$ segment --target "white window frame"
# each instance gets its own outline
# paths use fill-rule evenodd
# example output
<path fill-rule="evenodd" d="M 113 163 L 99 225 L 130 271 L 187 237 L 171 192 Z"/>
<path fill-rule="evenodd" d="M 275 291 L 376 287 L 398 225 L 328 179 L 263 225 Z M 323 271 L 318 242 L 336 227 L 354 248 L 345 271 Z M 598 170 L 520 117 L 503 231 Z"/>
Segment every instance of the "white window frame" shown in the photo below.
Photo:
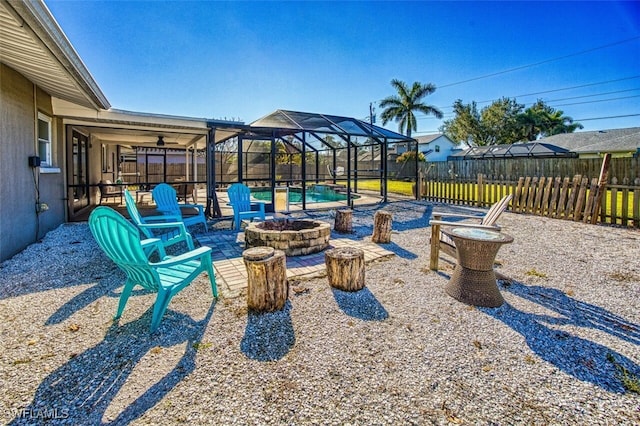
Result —
<path fill-rule="evenodd" d="M 47 168 L 48 167 L 53 167 L 52 160 L 52 118 L 38 111 L 37 136 L 37 151 L 41 161 L 41 167 Z M 48 132 L 47 139 L 41 138 L 40 131 L 40 121 L 46 122 Z M 40 151 L 40 147 L 41 143 L 45 143 L 45 154 L 44 157 Z"/>

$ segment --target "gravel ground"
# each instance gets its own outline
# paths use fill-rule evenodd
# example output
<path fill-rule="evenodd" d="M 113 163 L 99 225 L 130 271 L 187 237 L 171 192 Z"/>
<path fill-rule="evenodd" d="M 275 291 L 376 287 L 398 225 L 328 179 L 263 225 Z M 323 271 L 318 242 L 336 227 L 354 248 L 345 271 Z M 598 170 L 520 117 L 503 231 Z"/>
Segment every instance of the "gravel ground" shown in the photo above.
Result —
<path fill-rule="evenodd" d="M 203 275 L 173 299 L 157 333 L 148 333 L 154 295 L 139 291 L 132 296 L 119 323 L 112 322 L 124 276 L 99 250 L 85 224 L 65 224 L 0 266 L 0 422 L 12 424 L 275 424 L 369 425 L 376 424 L 523 424 L 640 425 L 640 395 L 629 390 L 640 376 L 640 231 L 506 213 L 498 221 L 515 240 L 498 252 L 498 272 L 509 278 L 498 282 L 507 303 L 498 308 L 473 308 L 455 300 L 443 292 L 452 270 L 450 262 L 441 260 L 441 272 L 429 271 L 428 219 L 432 209 L 453 211 L 456 207 L 405 201 L 382 206 L 393 213 L 392 243 L 382 245 L 397 254 L 394 258 L 366 265 L 366 288 L 353 294 L 330 289 L 324 277 L 293 283 L 297 288 L 282 312 L 258 315 L 247 312 L 245 298 L 213 300 L 207 280 Z M 354 214 L 354 240 L 371 236 L 373 208 L 359 208 Z M 330 219 L 326 213 L 314 213 L 313 217 Z"/>

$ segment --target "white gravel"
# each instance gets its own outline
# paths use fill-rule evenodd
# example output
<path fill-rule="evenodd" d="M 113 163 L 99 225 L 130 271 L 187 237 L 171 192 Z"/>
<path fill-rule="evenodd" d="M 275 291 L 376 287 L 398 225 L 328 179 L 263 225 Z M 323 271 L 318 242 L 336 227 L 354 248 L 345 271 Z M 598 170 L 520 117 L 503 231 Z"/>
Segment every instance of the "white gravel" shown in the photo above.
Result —
<path fill-rule="evenodd" d="M 507 303 L 498 309 L 474 308 L 452 299 L 443 291 L 451 272 L 450 262 L 441 261 L 442 271 L 429 271 L 428 220 L 432 209 L 455 210 L 453 206 L 434 206 L 421 202 L 400 202 L 383 206 L 393 213 L 393 242 L 382 246 L 398 254 L 394 258 L 366 265 L 366 289 L 353 294 L 330 290 L 325 277 L 293 283 L 298 288 L 282 312 L 259 315 L 248 313 L 244 298 L 214 300 L 204 275 L 173 299 L 157 333 L 148 333 L 154 295 L 138 291 L 131 297 L 119 323 L 112 323 L 124 275 L 104 256 L 94 242 L 86 224 L 65 224 L 0 266 L 0 422 L 14 424 L 263 424 L 330 425 L 415 424 L 640 425 L 640 396 L 622 386 L 622 368 L 630 379 L 640 379 L 640 231 L 506 213 L 498 221 L 515 240 L 498 252 L 499 272 L 509 278 L 499 284 Z M 374 208 L 358 208 L 354 215 L 354 239 L 370 237 Z"/>

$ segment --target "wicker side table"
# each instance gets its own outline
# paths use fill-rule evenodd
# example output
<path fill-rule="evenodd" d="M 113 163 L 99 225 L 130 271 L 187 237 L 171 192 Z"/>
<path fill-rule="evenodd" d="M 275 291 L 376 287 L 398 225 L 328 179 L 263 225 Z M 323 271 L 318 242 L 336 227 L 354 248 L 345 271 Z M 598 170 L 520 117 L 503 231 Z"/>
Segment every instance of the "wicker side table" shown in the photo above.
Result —
<path fill-rule="evenodd" d="M 513 237 L 497 231 L 477 228 L 461 227 L 444 228 L 442 232 L 452 238 L 455 244 L 457 253 L 457 264 L 445 289 L 449 295 L 462 302 L 470 305 L 486 307 L 497 307 L 503 304 L 504 300 L 497 286 L 496 277 L 493 267 L 496 255 L 502 245 L 513 242 Z"/>

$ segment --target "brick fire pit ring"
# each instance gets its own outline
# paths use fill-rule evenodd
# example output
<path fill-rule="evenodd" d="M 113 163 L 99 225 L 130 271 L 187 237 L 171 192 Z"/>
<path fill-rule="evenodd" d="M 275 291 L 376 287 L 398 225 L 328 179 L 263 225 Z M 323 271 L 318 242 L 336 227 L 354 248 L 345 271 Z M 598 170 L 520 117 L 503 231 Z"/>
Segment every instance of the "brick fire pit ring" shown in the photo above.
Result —
<path fill-rule="evenodd" d="M 245 229 L 245 240 L 246 248 L 265 246 L 284 251 L 287 256 L 297 256 L 310 254 L 320 252 L 328 248 L 331 231 L 331 224 L 324 222 L 315 220 L 303 219 L 275 219 L 262 222 L 251 222 Z"/>

